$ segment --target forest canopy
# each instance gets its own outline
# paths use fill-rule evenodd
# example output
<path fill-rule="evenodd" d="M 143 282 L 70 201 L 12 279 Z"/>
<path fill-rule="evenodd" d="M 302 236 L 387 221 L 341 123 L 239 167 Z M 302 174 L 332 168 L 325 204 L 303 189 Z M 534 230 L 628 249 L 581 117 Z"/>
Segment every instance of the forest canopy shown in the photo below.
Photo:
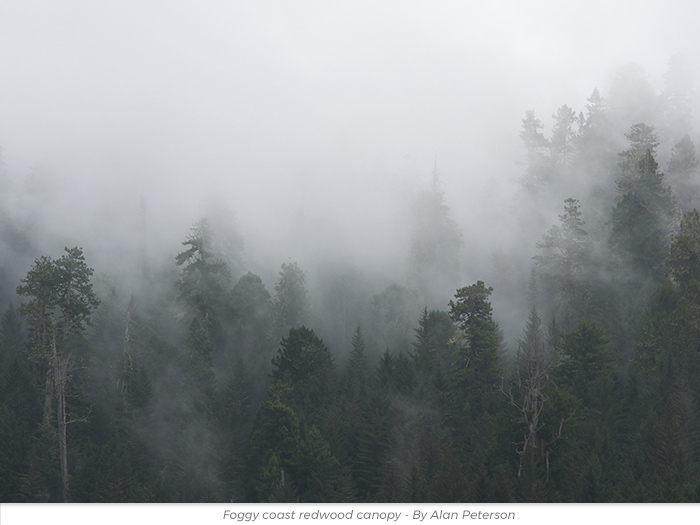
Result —
<path fill-rule="evenodd" d="M 521 140 L 515 201 L 499 210 L 481 209 L 469 224 L 455 210 L 462 200 L 440 180 L 437 159 L 421 190 L 411 193 L 384 247 L 359 244 L 341 248 L 343 235 L 301 213 L 278 226 L 299 232 L 279 243 L 297 248 L 298 258 L 274 259 L 265 253 L 220 200 L 182 229 L 179 243 L 156 242 L 149 228 L 150 202 L 136 196 L 126 218 L 135 226 L 124 249 L 91 240 L 59 250 L 54 239 L 38 234 L 51 223 L 51 195 L 41 186 L 9 184 L 0 197 L 0 305 L 0 502 L 688 502 L 700 499 L 700 166 L 686 63 L 674 56 L 663 87 L 656 92 L 637 68 L 619 69 L 609 94 L 593 89 L 588 100 L 552 107 L 550 121 L 527 109 L 509 132 Z M 483 240 L 485 224 L 509 214 L 510 244 Z M 46 216 L 16 202 L 44 202 Z"/>

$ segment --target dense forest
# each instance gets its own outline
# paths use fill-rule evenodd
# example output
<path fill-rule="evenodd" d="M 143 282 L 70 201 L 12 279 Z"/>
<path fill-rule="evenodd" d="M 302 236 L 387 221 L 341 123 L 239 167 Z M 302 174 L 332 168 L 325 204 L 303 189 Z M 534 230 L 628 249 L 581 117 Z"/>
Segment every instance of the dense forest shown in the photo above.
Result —
<path fill-rule="evenodd" d="M 243 250 L 245 234 L 221 212 L 195 218 L 162 258 L 147 238 L 148 202 L 143 200 L 129 211 L 135 218 L 128 251 L 79 239 L 61 252 L 40 231 L 52 219 L 38 211 L 53 198 L 37 173 L 20 185 L 0 164 L 0 300 L 0 502 L 679 502 L 700 500 L 700 206 L 700 172 L 692 114 L 693 90 L 688 64 L 679 55 L 670 60 L 664 87 L 655 91 L 637 65 L 619 69 L 608 94 L 594 90 L 579 113 L 567 105 L 552 109 L 551 127 L 526 110 L 519 133 L 523 145 L 517 202 L 508 212 L 516 216 L 518 243 L 492 251 L 488 264 L 469 263 L 483 245 L 475 241 L 489 220 L 488 212 L 475 224 L 458 224 L 437 171 L 413 201 L 406 226 L 405 263 L 388 279 L 361 265 L 363 254 L 343 268 L 314 266 L 315 276 L 296 260 L 267 261 L 251 272 Z M 121 258 L 121 272 L 91 263 Z"/>

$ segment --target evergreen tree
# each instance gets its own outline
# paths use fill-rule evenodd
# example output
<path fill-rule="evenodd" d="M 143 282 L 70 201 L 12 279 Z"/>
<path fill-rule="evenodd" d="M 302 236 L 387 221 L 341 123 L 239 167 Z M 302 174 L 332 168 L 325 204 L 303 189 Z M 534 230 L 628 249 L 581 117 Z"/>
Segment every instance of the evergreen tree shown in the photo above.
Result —
<path fill-rule="evenodd" d="M 278 353 L 272 361 L 273 366 L 272 377 L 273 381 L 282 382 L 293 387 L 294 397 L 302 417 L 306 416 L 310 422 L 316 421 L 322 411 L 332 400 L 333 390 L 334 366 L 330 352 L 321 339 L 317 337 L 313 330 L 302 326 L 290 329 L 288 338 L 282 339 Z"/>
<path fill-rule="evenodd" d="M 487 414 L 493 414 L 497 407 L 498 389 L 501 374 L 498 354 L 502 339 L 502 335 L 492 315 L 492 308 L 489 297 L 493 289 L 484 285 L 482 280 L 474 284 L 457 290 L 454 301 L 450 301 L 450 316 L 461 331 L 461 344 L 458 361 L 455 366 L 453 379 L 460 394 L 464 396 L 463 402 L 468 414 L 477 417 Z"/>
<path fill-rule="evenodd" d="M 576 133 L 573 128 L 578 122 L 575 112 L 565 104 L 558 109 L 556 114 L 551 116 L 555 121 L 552 131 L 552 137 L 550 141 L 551 159 L 552 157 L 556 169 L 560 175 L 566 175 L 571 166 L 572 161 L 574 154 L 574 140 Z"/>
<path fill-rule="evenodd" d="M 654 155 L 658 140 L 653 128 L 642 124 L 634 125 L 627 136 L 631 147 L 622 153 L 623 160 L 620 165 L 616 203 L 612 213 L 612 228 L 609 244 L 626 268 L 625 273 L 632 272 L 632 278 L 639 286 L 650 282 L 657 286 L 662 280 L 662 270 L 661 265 L 666 252 L 675 215 L 675 203 L 669 187 L 664 184 L 664 176 L 659 171 Z"/>
<path fill-rule="evenodd" d="M 25 329 L 20 316 L 16 309 L 10 304 L 5 312 L 4 312 L 0 321 L 0 365 L 7 364 L 20 357 L 25 348 L 26 340 Z"/>
<path fill-rule="evenodd" d="M 182 244 L 189 248 L 175 256 L 176 264 L 183 267 L 180 278 L 177 282 L 178 298 L 190 306 L 199 320 L 200 324 L 208 334 L 216 339 L 220 336 L 220 319 L 222 310 L 225 304 L 226 296 L 231 284 L 231 277 L 226 263 L 220 259 L 216 259 L 213 247 L 213 232 L 207 219 L 203 218 L 191 228 L 191 233 Z"/>
<path fill-rule="evenodd" d="M 587 233 L 583 228 L 584 222 L 581 218 L 580 207 L 577 200 L 570 198 L 564 201 L 565 206 L 564 213 L 559 216 L 560 225 L 553 226 L 543 237 L 543 241 L 537 244 L 537 248 L 543 250 L 543 254 L 534 257 L 537 266 L 542 272 L 546 287 L 546 293 L 555 305 L 552 314 L 571 324 L 575 312 L 581 310 L 584 289 L 590 282 L 592 244 Z"/>
<path fill-rule="evenodd" d="M 34 265 L 17 289 L 18 295 L 34 298 L 20 307 L 20 312 L 27 317 L 33 333 L 30 356 L 36 365 L 47 372 L 45 389 L 44 422 L 48 427 L 51 411 L 50 400 L 56 401 L 57 434 L 61 471 L 63 500 L 68 502 L 69 478 L 68 465 L 66 393 L 71 371 L 76 361 L 81 359 L 85 341 L 83 335 L 86 325 L 91 323 L 91 314 L 99 303 L 90 282 L 93 270 L 87 266 L 81 248 L 65 248 L 66 254 L 55 261 L 45 256 L 35 260 Z"/>
<path fill-rule="evenodd" d="M 568 385 L 576 396 L 583 401 L 585 406 L 598 409 L 608 400 L 602 396 L 606 389 L 605 383 L 613 380 L 615 359 L 609 347 L 609 338 L 604 328 L 598 324 L 587 320 L 580 320 L 573 331 L 563 335 L 561 346 L 562 359 L 557 369 L 557 377 L 561 383 Z"/>
<path fill-rule="evenodd" d="M 412 238 L 408 266 L 408 284 L 411 289 L 415 290 L 420 298 L 431 305 L 442 304 L 459 282 L 460 262 L 460 253 L 463 242 L 462 235 L 457 225 L 450 216 L 450 211 L 445 202 L 445 196 L 441 190 L 436 176 L 431 188 L 421 194 L 416 204 L 415 215 L 417 222 Z"/>
<path fill-rule="evenodd" d="M 357 399 L 363 396 L 367 387 L 369 372 L 369 367 L 365 351 L 366 346 L 364 338 L 359 323 L 352 339 L 352 348 L 350 354 L 348 363 L 345 369 L 343 378 L 346 395 L 351 399 Z"/>
<path fill-rule="evenodd" d="M 278 330 L 283 334 L 291 328 L 296 328 L 300 326 L 306 321 L 309 311 L 309 303 L 305 272 L 301 270 L 295 261 L 282 265 L 279 277 L 274 287 L 275 291 L 273 306 L 276 316 Z"/>
<path fill-rule="evenodd" d="M 697 182 L 697 176 L 699 172 L 699 162 L 696 156 L 696 149 L 690 137 L 686 134 L 678 143 L 673 146 L 668 164 L 668 177 L 669 183 L 674 190 L 674 194 L 677 198 L 680 210 L 684 212 L 692 209 L 700 205 L 700 187 Z"/>
<path fill-rule="evenodd" d="M 525 119 L 522 120 L 522 129 L 520 133 L 520 137 L 527 151 L 527 165 L 526 172 L 522 180 L 523 185 L 532 193 L 537 193 L 543 190 L 551 180 L 552 165 L 551 158 L 547 154 L 549 143 L 540 130 L 544 127 L 540 120 L 535 117 L 534 111 L 530 110 L 525 112 Z"/>

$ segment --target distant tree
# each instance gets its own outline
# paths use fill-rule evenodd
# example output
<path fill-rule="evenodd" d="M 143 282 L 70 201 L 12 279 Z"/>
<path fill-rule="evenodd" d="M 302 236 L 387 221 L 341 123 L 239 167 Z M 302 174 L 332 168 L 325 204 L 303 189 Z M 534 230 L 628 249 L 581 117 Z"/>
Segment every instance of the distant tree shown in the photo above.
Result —
<path fill-rule="evenodd" d="M 352 348 L 350 352 L 348 363 L 343 374 L 346 393 L 350 399 L 357 399 L 365 392 L 368 383 L 369 367 L 365 351 L 366 346 L 364 337 L 359 324 L 352 338 Z"/>
<path fill-rule="evenodd" d="M 393 349 L 408 349 L 410 345 L 410 333 L 414 320 L 417 316 L 420 308 L 417 296 L 413 290 L 396 284 L 391 284 L 379 294 L 374 295 L 372 302 L 372 327 L 375 331 L 375 337 L 381 346 Z"/>
<path fill-rule="evenodd" d="M 552 117 L 555 121 L 552 131 L 552 136 L 550 140 L 550 144 L 551 156 L 554 162 L 555 167 L 561 174 L 565 174 L 570 168 L 574 154 L 574 139 L 576 135 L 574 128 L 579 122 L 573 109 L 570 108 L 566 105 L 562 105 Z"/>
<path fill-rule="evenodd" d="M 331 401 L 334 365 L 330 352 L 321 339 L 317 337 L 313 330 L 303 326 L 290 329 L 288 337 L 282 339 L 278 353 L 272 360 L 273 367 L 272 376 L 273 381 L 282 382 L 292 386 L 297 400 L 307 416 L 320 411 L 327 403 Z"/>
<path fill-rule="evenodd" d="M 613 369 L 615 365 L 615 358 L 609 347 L 609 337 L 602 325 L 586 320 L 582 320 L 576 325 L 575 329 L 562 335 L 561 351 L 562 355 L 561 362 L 558 366 L 556 375 L 559 380 L 570 387 L 575 395 L 584 402 L 586 406 L 600 409 L 602 382 L 612 380 Z"/>
<path fill-rule="evenodd" d="M 524 186 L 531 192 L 536 193 L 540 191 L 550 182 L 552 169 L 551 158 L 547 156 L 547 151 L 549 147 L 549 143 L 540 130 L 544 127 L 540 120 L 535 117 L 534 111 L 530 110 L 525 112 L 525 119 L 522 120 L 522 129 L 520 133 L 520 137 L 527 151 L 527 165 L 526 172 L 522 180 Z"/>
<path fill-rule="evenodd" d="M 668 177 L 669 183 L 673 189 L 681 211 L 688 211 L 700 205 L 700 185 L 697 180 L 700 164 L 696 155 L 696 149 L 690 137 L 686 134 L 678 143 L 673 146 L 668 165 Z"/>
<path fill-rule="evenodd" d="M 92 313 L 99 304 L 90 281 L 93 270 L 86 265 L 82 250 L 78 247 L 65 249 L 66 254 L 56 260 L 43 256 L 35 261 L 34 265 L 17 289 L 18 295 L 34 298 L 20 307 L 20 312 L 27 318 L 32 334 L 31 359 L 38 368 L 47 372 L 45 391 L 44 422 L 48 425 L 51 412 L 50 401 L 55 398 L 58 431 L 57 436 L 60 455 L 63 500 L 67 502 L 69 489 L 68 470 L 68 455 L 66 429 L 67 423 L 66 390 L 74 360 L 80 357 L 80 350 L 84 345 L 84 333 L 86 325 L 90 324 Z"/>
<path fill-rule="evenodd" d="M 518 340 L 518 350 L 516 356 L 516 368 L 513 383 L 514 390 L 507 391 L 506 395 L 512 405 L 517 409 L 519 421 L 524 428 L 523 441 L 517 445 L 520 458 L 518 473 L 520 477 L 528 455 L 535 451 L 536 454 L 544 453 L 552 443 L 541 435 L 544 424 L 543 412 L 550 401 L 546 392 L 550 379 L 550 372 L 553 362 L 553 355 L 547 351 L 545 339 L 541 326 L 541 321 L 534 307 L 530 313 L 525 330 L 525 337 Z"/>
<path fill-rule="evenodd" d="M 596 223 L 602 223 L 608 219 L 609 211 L 613 204 L 616 171 L 618 159 L 616 153 L 619 149 L 617 135 L 614 131 L 607 100 L 600 95 L 598 89 L 594 89 L 585 106 L 585 112 L 580 114 L 578 120 L 578 132 L 574 140 L 574 145 L 576 154 L 573 162 L 575 175 L 569 179 L 566 190 L 568 194 L 579 195 L 589 214 Z"/>
<path fill-rule="evenodd" d="M 439 187 L 436 177 L 432 187 L 421 194 L 416 203 L 416 211 L 417 225 L 412 237 L 408 266 L 408 286 L 417 292 L 420 298 L 432 305 L 443 304 L 459 282 L 460 260 L 460 252 L 463 245 L 463 238 L 458 226 L 450 216 L 450 211 L 445 202 L 444 194 Z"/>
<path fill-rule="evenodd" d="M 230 288 L 231 280 L 228 268 L 225 262 L 215 258 L 215 253 L 213 247 L 213 232 L 207 219 L 203 218 L 191 228 L 191 233 L 182 244 L 189 248 L 175 256 L 176 264 L 183 267 L 180 278 L 177 282 L 178 299 L 183 301 L 192 308 L 207 333 L 211 335 L 211 326 L 218 323 L 221 310 L 225 304 L 226 294 Z"/>
<path fill-rule="evenodd" d="M 230 303 L 232 318 L 232 326 L 235 345 L 235 350 L 252 366 L 265 368 L 266 374 L 271 354 L 274 350 L 273 333 L 274 312 L 272 299 L 260 277 L 250 272 L 240 278 L 234 287 L 230 295 Z"/>
<path fill-rule="evenodd" d="M 549 231 L 543 235 L 543 240 L 535 246 L 543 253 L 534 257 L 536 267 L 541 273 L 546 285 L 549 297 L 553 298 L 554 308 L 553 314 L 570 321 L 574 309 L 578 306 L 575 302 L 580 302 L 587 275 L 590 270 L 592 247 L 592 243 L 583 227 L 585 223 L 581 218 L 580 207 L 576 199 L 570 198 L 565 200 L 564 214 L 559 216 L 560 224 L 551 227 Z"/>
<path fill-rule="evenodd" d="M 453 361 L 453 354 L 449 345 L 455 336 L 456 328 L 448 312 L 437 310 L 428 311 L 426 307 L 418 320 L 418 328 L 414 329 L 415 337 L 413 345 L 414 350 L 412 355 L 414 363 L 422 388 L 428 387 L 435 388 L 446 378 Z"/>
<path fill-rule="evenodd" d="M 492 414 L 496 408 L 498 387 L 501 375 L 498 352 L 502 341 L 502 335 L 492 315 L 492 308 L 489 297 L 494 288 L 484 286 L 483 281 L 478 281 L 473 285 L 458 289 L 455 295 L 455 300 L 450 300 L 450 316 L 460 329 L 461 343 L 458 360 L 454 368 L 454 380 L 459 391 L 464 397 L 464 401 L 470 408 L 474 415 Z"/>
<path fill-rule="evenodd" d="M 291 328 L 299 327 L 306 321 L 309 311 L 309 303 L 305 272 L 301 270 L 295 261 L 282 265 L 278 280 L 274 285 L 275 295 L 273 301 L 273 307 L 276 315 L 278 330 L 284 333 Z"/>
<path fill-rule="evenodd" d="M 624 160 L 620 164 L 616 204 L 612 212 L 612 229 L 609 241 L 610 246 L 626 265 L 643 281 L 650 280 L 658 285 L 661 281 L 662 273 L 661 264 L 666 252 L 676 211 L 675 202 L 669 187 L 664 184 L 664 175 L 660 172 L 654 155 L 658 140 L 653 128 L 642 124 L 636 124 L 626 136 L 630 142 L 630 147 L 621 154 Z"/>

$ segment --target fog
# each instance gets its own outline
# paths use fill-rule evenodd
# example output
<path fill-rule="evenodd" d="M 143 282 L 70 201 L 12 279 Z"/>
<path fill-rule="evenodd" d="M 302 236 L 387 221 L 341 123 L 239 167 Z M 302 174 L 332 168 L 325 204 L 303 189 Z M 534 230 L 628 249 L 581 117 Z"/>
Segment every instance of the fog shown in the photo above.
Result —
<path fill-rule="evenodd" d="M 342 2 L 296 1 L 0 1 L 0 392 L 36 393 L 34 427 L 10 456 L 24 460 L 0 492 L 29 501 L 99 501 L 91 471 L 114 478 L 92 447 L 115 466 L 125 466 L 133 491 L 104 495 L 105 501 L 294 501 L 294 486 L 285 494 L 285 468 L 300 490 L 301 501 L 396 501 L 419 464 L 423 482 L 438 479 L 434 464 L 455 488 L 472 484 L 473 491 L 446 495 L 436 484 L 435 497 L 470 502 L 485 470 L 475 462 L 501 447 L 504 460 L 489 471 L 499 492 L 500 475 L 519 487 L 529 435 L 538 455 L 543 491 L 548 482 L 550 453 L 580 405 L 591 422 L 616 420 L 612 399 L 640 397 L 628 418 L 672 428 L 655 414 L 683 420 L 684 409 L 646 403 L 638 393 L 654 371 L 632 368 L 633 356 L 645 356 L 643 314 L 656 290 L 682 298 L 682 287 L 663 279 L 682 212 L 700 206 L 699 143 L 700 4 L 692 1 Z M 581 388 L 552 412 L 549 438 L 535 421 L 520 450 L 512 438 L 522 431 L 506 422 L 519 419 L 500 407 L 530 409 L 515 402 L 529 343 L 538 381 L 576 391 L 573 343 L 559 343 L 576 330 L 588 330 L 602 371 L 594 395 Z M 95 270 L 76 272 L 77 280 L 90 278 L 101 304 L 90 302 L 72 333 L 67 313 L 56 332 L 64 247 L 79 247 L 70 260 L 81 270 L 78 254 Z M 49 402 L 66 403 L 66 384 L 82 396 L 69 397 L 68 414 L 90 424 L 66 432 L 66 406 L 58 410 L 57 427 L 63 435 L 52 449 L 39 441 L 39 429 L 53 431 Z M 13 308 L 37 294 L 29 285 L 14 292 L 41 255 L 53 260 L 35 274 L 49 309 Z M 560 462 L 614 476 L 620 467 L 594 450 Z M 53 464 L 46 490 L 19 484 L 35 465 Z M 328 459 L 318 472 L 337 472 L 332 496 L 307 462 Z M 0 430 L 27 411 L 0 401 Z M 526 484 L 517 498 L 534 501 L 560 498 L 554 475 L 549 496 L 536 495 Z M 588 476 L 571 471 L 570 500 L 586 501 L 574 485 Z M 647 442 L 626 430 L 609 432 L 619 443 Z M 653 464 L 643 448 L 629 453 L 630 465 Z M 697 348 L 694 331 L 683 344 L 672 339 L 660 348 Z M 695 326 L 694 309 L 678 317 L 677 327 Z M 594 434 L 580 433 L 571 449 L 598 441 Z M 449 316 L 446 312 L 457 288 L 465 292 Z M 690 386 L 698 376 L 693 366 L 683 367 Z M 632 482 L 615 499 L 640 493 Z M 482 429 L 498 423 L 499 440 Z M 631 481 L 646 478 L 629 468 Z"/>
<path fill-rule="evenodd" d="M 563 103 L 581 112 L 594 87 L 608 96 L 616 68 L 637 62 L 656 91 L 661 89 L 670 56 L 683 52 L 691 65 L 700 59 L 696 33 L 700 10 L 693 2 L 567 2 L 505 2 L 481 6 L 460 2 L 354 2 L 343 6 L 312 2 L 8 2 L 0 7 L 0 142 L 6 167 L 5 207 L 23 229 L 31 222 L 33 243 L 23 262 L 66 245 L 83 245 L 92 267 L 113 274 L 127 271 L 114 265 L 134 263 L 120 254 L 134 250 L 136 230 L 148 246 L 149 257 L 163 261 L 177 253 L 192 224 L 216 206 L 236 224 L 245 244 L 244 267 L 260 274 L 270 289 L 282 261 L 299 260 L 312 285 L 319 268 L 329 263 L 371 272 L 405 285 L 412 203 L 437 175 L 451 214 L 465 236 L 460 266 L 464 285 L 487 277 L 494 253 L 518 252 L 527 263 L 540 236 L 555 220 L 562 203 L 525 212 L 520 183 L 525 153 L 518 136 L 525 109 L 534 111 L 550 131 L 552 113 Z M 536 221 L 525 239 L 522 221 Z"/>

